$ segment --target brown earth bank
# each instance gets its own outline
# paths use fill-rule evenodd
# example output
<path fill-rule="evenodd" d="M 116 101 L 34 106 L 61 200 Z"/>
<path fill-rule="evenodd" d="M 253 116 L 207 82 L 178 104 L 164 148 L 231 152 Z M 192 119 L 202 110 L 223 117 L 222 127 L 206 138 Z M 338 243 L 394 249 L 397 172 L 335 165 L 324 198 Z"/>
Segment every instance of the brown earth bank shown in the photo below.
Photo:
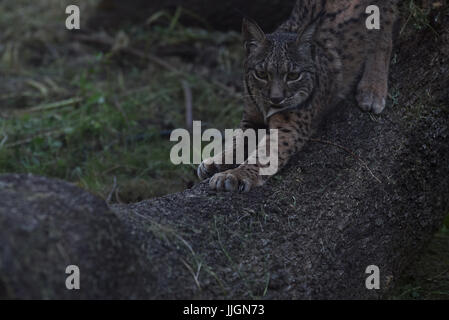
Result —
<path fill-rule="evenodd" d="M 183 192 L 128 205 L 108 205 L 102 200 L 66 182 L 28 175 L 5 174 L 0 179 L 0 298 L 203 298 L 207 299 L 228 298 L 301 299 L 332 298 L 381 298 L 390 292 L 403 270 L 427 244 L 449 210 L 449 143 L 448 139 L 449 27 L 446 22 L 417 33 L 398 43 L 392 69 L 390 101 L 384 113 L 377 117 L 359 112 L 352 102 L 345 103 L 327 119 L 315 138 L 284 170 L 265 185 L 246 194 L 222 194 L 209 191 L 205 182 Z M 81 272 L 81 291 L 65 289 L 66 265 L 78 265 Z M 366 290 L 366 266 L 375 264 L 381 269 L 381 290 Z"/>

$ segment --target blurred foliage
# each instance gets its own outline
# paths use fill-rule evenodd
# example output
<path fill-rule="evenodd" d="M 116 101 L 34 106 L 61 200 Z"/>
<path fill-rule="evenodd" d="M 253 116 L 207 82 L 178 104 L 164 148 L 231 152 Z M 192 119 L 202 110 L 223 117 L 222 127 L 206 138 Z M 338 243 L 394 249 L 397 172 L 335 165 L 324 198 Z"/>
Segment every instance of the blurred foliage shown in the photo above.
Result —
<path fill-rule="evenodd" d="M 194 61 L 181 61 L 175 57 L 169 57 L 165 60 L 184 73 L 179 74 L 159 66 L 152 65 L 108 48 L 103 50 L 70 40 L 63 24 L 65 17 L 61 15 L 57 31 L 53 33 L 54 21 L 48 25 L 40 22 L 53 21 L 58 15 L 54 11 L 64 12 L 61 5 L 51 6 L 37 19 L 21 25 L 19 30 L 13 30 L 8 23 L 31 10 L 34 4 L 26 0 L 20 10 L 17 2 L 7 1 L 0 4 L 1 21 L 0 28 L 6 29 L 1 42 L 6 44 L 0 52 L 0 57 L 11 56 L 7 48 L 21 47 L 13 64 L 10 58 L 2 60 L 1 69 L 7 77 L 0 91 L 0 98 L 3 106 L 0 112 L 0 172 L 26 172 L 69 180 L 105 198 L 111 190 L 116 177 L 117 187 L 116 201 L 132 202 L 184 189 L 196 182 L 195 167 L 187 165 L 175 166 L 169 160 L 170 148 L 174 143 L 169 141 L 170 130 L 185 127 L 185 98 L 181 81 L 186 81 L 193 94 L 193 120 L 202 120 L 204 125 L 221 129 L 237 126 L 242 108 L 238 93 L 230 94 L 208 80 L 209 73 L 196 66 Z M 200 51 L 209 48 L 210 60 L 216 60 L 219 75 L 233 75 L 232 68 L 241 61 L 240 56 L 229 53 L 229 49 L 221 47 L 223 43 L 240 46 L 239 39 L 235 34 L 221 34 L 179 27 L 174 19 L 168 19 L 166 23 L 155 26 L 148 31 L 148 26 L 130 27 L 126 35 L 135 46 L 151 52 L 163 46 L 193 43 Z M 54 108 L 46 108 L 50 103 L 61 101 L 75 97 L 79 102 Z M 35 54 L 39 56 L 40 60 L 28 59 Z"/>

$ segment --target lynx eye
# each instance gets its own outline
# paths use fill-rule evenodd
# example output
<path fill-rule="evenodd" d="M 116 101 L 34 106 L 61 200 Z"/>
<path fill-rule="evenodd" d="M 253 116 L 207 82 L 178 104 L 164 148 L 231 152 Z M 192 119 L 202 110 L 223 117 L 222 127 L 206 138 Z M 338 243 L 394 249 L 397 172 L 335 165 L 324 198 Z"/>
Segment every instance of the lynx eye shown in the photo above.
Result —
<path fill-rule="evenodd" d="M 288 73 L 286 77 L 287 81 L 297 81 L 301 79 L 302 79 L 303 75 L 302 73 L 298 72 L 292 72 Z"/>
<path fill-rule="evenodd" d="M 257 43 L 253 41 L 249 42 L 245 42 L 244 46 L 247 51 L 249 52 L 253 49 L 257 47 Z"/>
<path fill-rule="evenodd" d="M 257 69 L 254 73 L 256 78 L 260 80 L 266 81 L 268 78 L 268 73 L 264 71 L 257 71 Z"/>

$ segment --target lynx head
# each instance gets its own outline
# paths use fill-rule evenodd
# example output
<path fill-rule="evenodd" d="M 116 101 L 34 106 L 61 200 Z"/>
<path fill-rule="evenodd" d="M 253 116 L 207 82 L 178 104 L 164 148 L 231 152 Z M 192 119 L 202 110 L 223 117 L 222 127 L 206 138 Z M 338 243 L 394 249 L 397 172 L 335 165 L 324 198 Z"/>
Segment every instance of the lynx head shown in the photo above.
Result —
<path fill-rule="evenodd" d="M 265 34 L 257 24 L 244 18 L 242 29 L 244 44 L 246 50 L 245 73 L 245 80 L 249 95 L 263 113 L 266 119 L 278 112 L 298 107 L 312 95 L 315 82 L 315 69 L 313 53 L 313 37 L 316 29 L 315 24 L 309 25 L 297 34 L 276 32 L 271 34 Z"/>

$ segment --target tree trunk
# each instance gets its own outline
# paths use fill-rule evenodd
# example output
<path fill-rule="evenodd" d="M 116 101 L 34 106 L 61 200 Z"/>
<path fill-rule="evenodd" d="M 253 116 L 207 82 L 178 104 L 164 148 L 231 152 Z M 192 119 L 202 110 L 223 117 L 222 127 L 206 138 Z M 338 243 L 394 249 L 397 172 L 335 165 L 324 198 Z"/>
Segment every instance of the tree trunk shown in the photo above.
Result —
<path fill-rule="evenodd" d="M 414 35 L 413 41 L 401 43 L 392 68 L 391 101 L 382 115 L 375 117 L 359 112 L 350 102 L 329 116 L 313 141 L 291 161 L 289 166 L 265 185 L 246 194 L 219 194 L 209 191 L 206 184 L 201 183 L 186 191 L 134 204 L 108 206 L 100 199 L 66 182 L 34 176 L 9 174 L 0 176 L 0 298 L 262 298 L 272 299 L 361 298 L 379 298 L 389 291 L 403 269 L 429 240 L 449 210 L 448 72 L 449 58 L 449 26 L 442 24 L 437 37 L 431 29 Z M 380 290 L 369 290 L 365 287 L 366 267 L 374 264 L 380 268 Z M 66 290 L 67 265 L 77 265 L 80 270 L 80 290 Z"/>

